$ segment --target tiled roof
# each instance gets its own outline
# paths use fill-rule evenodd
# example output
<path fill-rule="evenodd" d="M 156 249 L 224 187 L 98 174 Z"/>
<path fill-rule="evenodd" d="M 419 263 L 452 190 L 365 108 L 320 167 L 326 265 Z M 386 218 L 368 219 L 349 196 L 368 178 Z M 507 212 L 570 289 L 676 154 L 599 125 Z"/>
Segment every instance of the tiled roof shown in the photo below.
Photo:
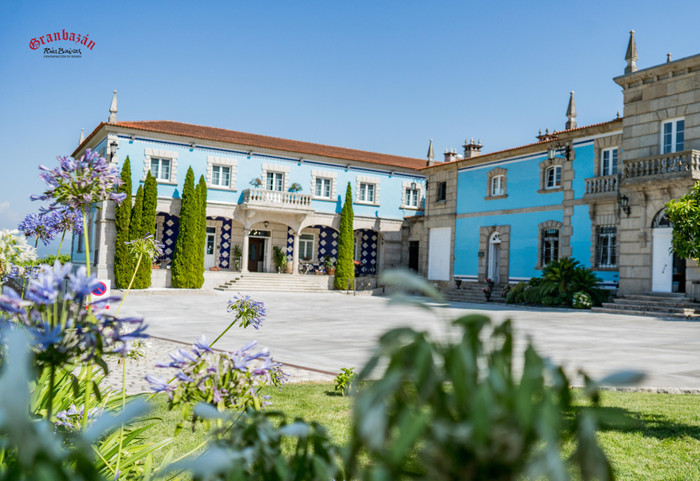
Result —
<path fill-rule="evenodd" d="M 355 161 L 413 169 L 417 169 L 425 166 L 426 160 L 358 150 L 267 136 L 172 121 L 120 121 L 113 124 L 106 124 L 139 130 L 187 137 L 197 139 L 222 142 L 252 147 L 288 152 L 296 156 L 299 154 L 314 155 L 350 161 Z M 100 127 L 105 124 L 101 124 L 86 140 L 86 143 Z"/>
<path fill-rule="evenodd" d="M 463 158 L 448 162 L 439 162 L 431 166 L 422 168 L 421 170 L 446 165 L 455 164 L 461 162 L 488 159 L 488 157 L 522 149 L 540 144 L 546 144 L 559 139 L 552 139 L 550 140 L 545 140 L 510 148 L 482 154 L 476 157 L 465 159 Z M 558 135 L 565 133 L 569 133 L 600 126 L 611 124 L 618 122 L 622 123 L 622 118 L 617 118 L 609 121 L 593 124 L 560 131 L 554 131 L 550 134 L 560 136 Z"/>

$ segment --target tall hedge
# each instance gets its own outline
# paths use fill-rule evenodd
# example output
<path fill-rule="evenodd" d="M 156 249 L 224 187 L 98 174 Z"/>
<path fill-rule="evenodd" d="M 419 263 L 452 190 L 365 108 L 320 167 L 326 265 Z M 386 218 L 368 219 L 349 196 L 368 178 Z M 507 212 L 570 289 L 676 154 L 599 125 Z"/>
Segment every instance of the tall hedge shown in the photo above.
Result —
<path fill-rule="evenodd" d="M 132 208 L 129 237 L 131 241 L 141 238 L 145 235 L 144 230 L 143 214 L 144 196 L 144 190 L 143 186 L 139 186 L 134 204 Z M 132 289 L 143 289 L 150 286 L 150 262 L 142 259 L 132 285 Z M 136 267 L 137 259 L 132 259 L 132 271 L 129 280 L 133 274 L 133 269 Z M 148 277 L 147 279 L 144 270 L 144 263 L 149 265 Z"/>
<path fill-rule="evenodd" d="M 354 288 L 354 237 L 353 224 L 354 220 L 352 190 L 350 182 L 348 182 L 345 200 L 341 213 L 340 222 L 340 228 L 338 240 L 338 249 L 337 262 L 334 283 L 335 289 L 346 289 L 349 285 Z"/>
<path fill-rule="evenodd" d="M 115 213 L 116 239 L 114 262 L 114 274 L 116 287 L 123 289 L 127 288 L 133 272 L 134 265 L 125 242 L 130 241 L 130 236 L 129 231 L 132 206 L 132 186 L 130 164 L 130 158 L 127 156 L 121 171 L 120 177 L 123 183 L 118 189 L 118 192 L 127 194 L 125 200 L 120 204 L 116 206 Z"/>
<path fill-rule="evenodd" d="M 196 259 L 196 263 L 193 267 L 197 283 L 196 287 L 201 288 L 204 282 L 204 261 L 206 238 L 206 217 L 207 195 L 207 187 L 206 182 L 203 176 L 200 177 L 197 187 L 197 194 L 199 206 L 198 225 L 198 237 L 197 241 L 198 245 L 198 249 Z"/>
<path fill-rule="evenodd" d="M 176 240 L 171 267 L 172 281 L 172 286 L 176 288 L 194 288 L 197 280 L 193 272 L 193 258 L 197 257 L 198 221 L 200 211 L 197 192 L 194 185 L 194 174 L 191 166 L 187 172 L 181 198 L 181 202 L 179 232 Z"/>
<path fill-rule="evenodd" d="M 143 187 L 143 192 L 141 216 L 141 220 L 139 230 L 134 232 L 131 236 L 131 240 L 142 238 L 148 234 L 155 235 L 156 223 L 157 187 L 157 183 L 154 177 L 148 172 L 145 183 Z M 142 259 L 132 288 L 137 289 L 144 289 L 150 287 L 151 283 L 151 259 Z"/>

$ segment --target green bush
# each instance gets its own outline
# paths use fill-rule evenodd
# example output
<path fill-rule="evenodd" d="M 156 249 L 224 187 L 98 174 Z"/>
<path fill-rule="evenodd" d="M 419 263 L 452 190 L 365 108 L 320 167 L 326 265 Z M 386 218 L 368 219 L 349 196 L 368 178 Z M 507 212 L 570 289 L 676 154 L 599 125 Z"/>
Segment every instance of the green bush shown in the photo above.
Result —
<path fill-rule="evenodd" d="M 115 208 L 115 218 L 116 234 L 114 264 L 115 285 L 119 288 L 126 288 L 130 282 L 135 264 L 129 253 L 126 243 L 131 240 L 129 231 L 132 205 L 132 186 L 130 164 L 128 155 L 125 160 L 122 168 L 120 177 L 123 183 L 116 191 L 127 194 L 125 200 Z"/>
<path fill-rule="evenodd" d="M 194 174 L 191 166 L 187 172 L 184 184 L 181 203 L 179 230 L 175 245 L 171 266 L 172 284 L 173 288 L 194 288 L 197 280 L 196 275 L 192 269 L 197 258 L 198 236 L 198 218 L 200 214 L 200 209 L 197 192 L 194 185 Z"/>
<path fill-rule="evenodd" d="M 574 294 L 573 298 L 572 307 L 576 309 L 589 309 L 593 306 L 592 300 L 590 295 L 583 291 L 579 291 Z"/>
<path fill-rule="evenodd" d="M 507 293 L 506 298 L 506 303 L 511 304 L 519 304 L 524 302 L 524 293 L 527 286 L 527 282 L 519 282 L 519 283 L 511 287 Z"/>
<path fill-rule="evenodd" d="M 339 235 L 338 240 L 338 250 L 336 270 L 334 281 L 335 288 L 341 290 L 347 289 L 349 285 L 354 288 L 354 268 L 354 234 L 353 227 L 354 219 L 352 194 L 350 181 L 348 181 L 345 200 L 341 214 Z"/>

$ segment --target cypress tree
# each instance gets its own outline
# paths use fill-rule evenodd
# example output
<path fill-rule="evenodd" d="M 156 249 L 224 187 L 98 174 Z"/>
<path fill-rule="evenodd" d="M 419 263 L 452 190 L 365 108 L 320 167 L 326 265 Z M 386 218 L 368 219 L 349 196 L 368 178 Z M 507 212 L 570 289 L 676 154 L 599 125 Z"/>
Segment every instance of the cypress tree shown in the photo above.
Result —
<path fill-rule="evenodd" d="M 129 230 L 132 205 L 132 188 L 130 164 L 130 158 L 127 156 L 121 171 L 120 177 L 123 183 L 118 189 L 118 192 L 127 194 L 125 200 L 115 208 L 116 243 L 115 247 L 114 266 L 115 286 L 123 289 L 127 288 L 133 272 L 134 265 L 125 242 L 130 240 Z"/>
<path fill-rule="evenodd" d="M 155 235 L 156 219 L 157 189 L 157 183 L 155 179 L 149 171 L 143 188 L 143 192 L 141 222 L 139 231 L 140 235 L 132 237 L 132 240 L 142 238 L 148 234 Z M 151 283 L 151 269 L 152 259 L 142 259 L 139 265 L 138 271 L 132 287 L 136 289 L 144 289 L 150 287 Z"/>
<path fill-rule="evenodd" d="M 334 285 L 336 289 L 347 289 L 349 280 L 350 286 L 354 287 L 354 239 L 353 224 L 354 220 L 352 192 L 350 182 L 348 182 L 345 200 L 342 211 L 341 211 L 337 261 Z"/>
<path fill-rule="evenodd" d="M 198 248 L 194 270 L 196 282 L 194 287 L 201 288 L 204 282 L 204 261 L 206 238 L 206 217 L 207 195 L 207 187 L 206 182 L 203 176 L 200 177 L 197 187 L 197 194 L 199 207 L 198 222 L 198 231 L 197 248 Z"/>
<path fill-rule="evenodd" d="M 194 185 L 194 174 L 191 166 L 187 172 L 182 193 L 180 215 L 179 232 L 175 244 L 171 266 L 172 282 L 172 286 L 178 288 L 187 288 L 192 287 L 193 282 L 192 275 L 192 256 L 196 254 L 198 204 L 197 195 Z"/>
<path fill-rule="evenodd" d="M 144 191 L 143 186 L 139 186 L 134 204 L 131 214 L 130 231 L 129 236 L 130 240 L 135 240 L 143 237 L 143 209 Z M 149 286 L 148 285 L 144 286 L 144 279 L 141 273 L 144 260 L 142 260 L 132 286 L 133 289 L 142 289 Z M 131 272 L 128 279 L 130 280 L 133 274 L 133 269 L 136 267 L 137 259 L 132 258 Z"/>

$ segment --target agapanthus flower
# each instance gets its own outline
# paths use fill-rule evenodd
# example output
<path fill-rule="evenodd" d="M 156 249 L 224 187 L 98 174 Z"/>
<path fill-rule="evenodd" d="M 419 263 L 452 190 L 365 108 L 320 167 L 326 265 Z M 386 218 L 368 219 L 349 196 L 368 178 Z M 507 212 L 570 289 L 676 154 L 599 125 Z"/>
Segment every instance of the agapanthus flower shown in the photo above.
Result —
<path fill-rule="evenodd" d="M 10 271 L 13 265 L 19 265 L 36 260 L 36 254 L 35 249 L 27 244 L 25 237 L 20 235 L 19 231 L 4 229 L 0 231 L 0 275 Z"/>
<path fill-rule="evenodd" d="M 82 426 L 81 425 L 84 409 L 84 404 L 79 408 L 72 403 L 69 409 L 56 413 L 57 420 L 54 424 L 65 428 L 72 431 L 80 431 Z M 88 411 L 88 426 L 102 413 L 102 409 L 95 407 Z"/>
<path fill-rule="evenodd" d="M 163 255 L 163 251 L 164 245 L 160 243 L 154 238 L 152 234 L 148 234 L 142 238 L 126 242 L 125 243 L 131 256 L 135 259 L 137 259 L 141 256 L 150 261 L 155 260 Z"/>
<path fill-rule="evenodd" d="M 53 267 L 43 266 L 37 279 L 31 280 L 26 291 L 26 300 L 22 300 L 14 290 L 6 288 L 0 298 L 0 315 L 5 315 L 15 324 L 23 325 L 33 334 L 35 345 L 35 362 L 41 368 L 48 366 L 63 366 L 69 364 L 101 359 L 103 355 L 116 353 L 122 355 L 127 355 L 129 343 L 136 339 L 148 337 L 145 331 L 146 327 L 142 318 L 116 318 L 101 308 L 101 303 L 89 303 L 89 294 L 97 284 L 96 278 L 86 276 L 84 267 L 79 268 L 77 272 L 71 273 L 71 264 L 62 265 L 57 261 Z M 104 366 L 104 362 L 97 363 Z"/>
<path fill-rule="evenodd" d="M 68 206 L 74 210 L 81 210 L 91 203 L 112 200 L 120 204 L 127 194 L 117 192 L 117 188 L 122 184 L 117 168 L 108 162 L 96 152 L 88 149 L 80 159 L 76 160 L 70 157 L 58 156 L 59 166 L 53 169 L 40 165 L 41 172 L 40 177 L 49 185 L 42 195 L 31 195 L 32 200 L 51 201 L 50 209 L 54 209 L 62 205 Z"/>
<path fill-rule="evenodd" d="M 146 377 L 155 392 L 168 392 L 170 409 L 177 406 L 189 409 L 199 402 L 211 403 L 219 409 L 241 409 L 251 406 L 259 409 L 266 403 L 258 389 L 266 384 L 281 385 L 287 378 L 281 369 L 283 365 L 273 360 L 268 349 L 255 350 L 257 344 L 254 340 L 236 352 L 213 352 L 204 338 L 195 343 L 191 352 L 183 349 L 170 353 L 171 362 L 157 364 L 158 367 L 173 368 L 177 370 L 171 383 L 166 383 L 159 378 L 150 375 Z"/>
<path fill-rule="evenodd" d="M 259 329 L 266 315 L 266 310 L 263 302 L 254 300 L 249 296 L 239 294 L 228 301 L 228 312 L 233 312 L 236 316 L 234 322 L 240 322 L 240 327 L 245 328 L 252 324 L 255 329 Z"/>

